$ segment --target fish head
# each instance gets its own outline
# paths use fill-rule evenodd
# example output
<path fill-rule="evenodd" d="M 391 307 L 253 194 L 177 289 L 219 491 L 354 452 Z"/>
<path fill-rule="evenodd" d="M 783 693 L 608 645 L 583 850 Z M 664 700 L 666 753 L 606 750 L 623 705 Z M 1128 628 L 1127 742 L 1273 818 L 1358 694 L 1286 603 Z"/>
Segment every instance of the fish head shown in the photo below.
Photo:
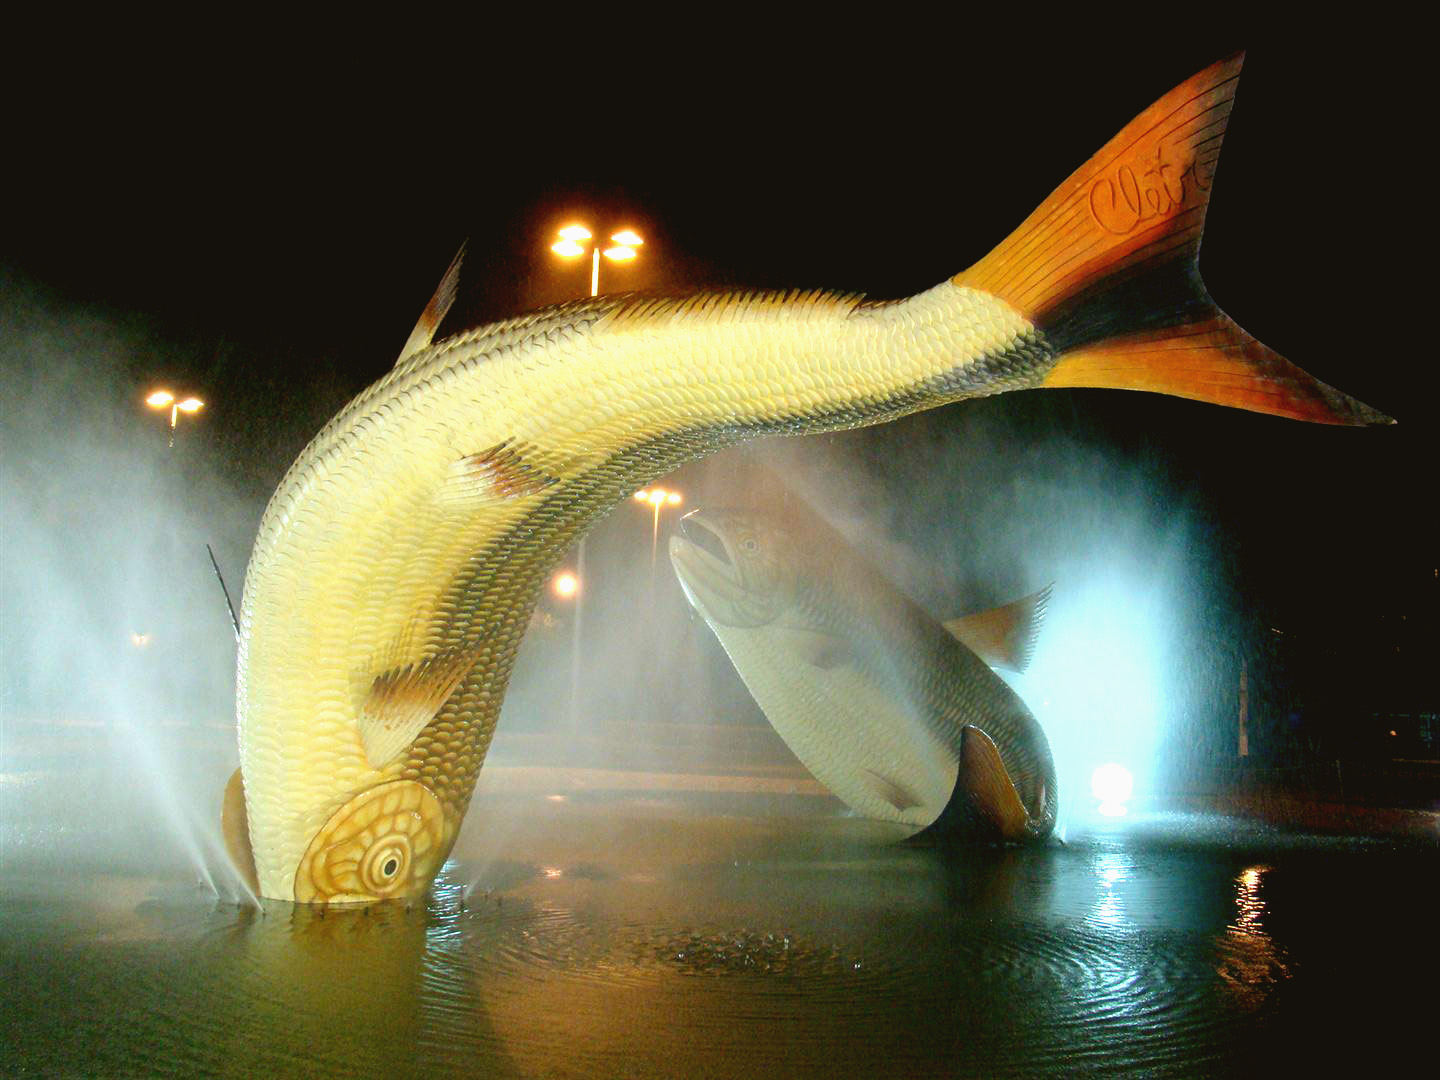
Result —
<path fill-rule="evenodd" d="M 438 798 L 424 785 L 410 780 L 387 780 L 367 787 L 350 797 L 338 796 L 340 805 L 327 815 L 306 818 L 300 815 L 286 816 L 283 833 L 261 828 L 260 838 L 270 840 L 280 859 L 260 864 L 251 845 L 250 812 L 260 811 L 262 821 L 271 821 L 263 812 L 266 799 L 247 809 L 245 783 L 238 769 L 226 790 L 222 814 L 222 829 L 226 845 L 239 874 L 255 895 L 315 904 L 348 904 L 412 898 L 424 895 L 441 866 L 458 831 L 460 816 L 446 812 Z M 287 851 L 303 852 L 297 864 L 284 856 Z M 293 886 L 285 865 L 293 868 Z"/>
<path fill-rule="evenodd" d="M 295 874 L 294 899 L 302 903 L 363 903 L 423 895 L 441 866 L 455 830 L 447 827 L 446 816 L 437 797 L 421 783 L 397 779 L 368 788 L 346 802 L 330 816 L 310 842 Z"/>
<path fill-rule="evenodd" d="M 771 624 L 792 605 L 796 595 L 799 566 L 792 537 L 787 530 L 761 515 L 742 510 L 706 509 L 690 512 L 680 521 L 680 533 L 670 538 L 670 557 L 689 601 L 708 620 L 723 626 L 752 628 Z"/>

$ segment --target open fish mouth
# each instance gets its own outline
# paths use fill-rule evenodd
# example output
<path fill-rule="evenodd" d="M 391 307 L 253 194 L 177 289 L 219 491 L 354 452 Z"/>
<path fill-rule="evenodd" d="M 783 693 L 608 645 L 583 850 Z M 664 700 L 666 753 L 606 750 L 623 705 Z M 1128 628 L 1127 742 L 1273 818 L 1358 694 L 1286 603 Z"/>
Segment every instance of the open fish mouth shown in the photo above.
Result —
<path fill-rule="evenodd" d="M 679 526 L 684 537 L 715 560 L 733 569 L 734 563 L 725 538 L 698 516 L 701 511 L 692 511 L 681 519 Z"/>
<path fill-rule="evenodd" d="M 740 571 L 723 536 L 698 517 L 698 511 L 686 515 L 679 523 L 680 533 L 670 536 L 669 553 L 681 584 L 692 604 L 704 615 L 728 623 L 727 612 L 744 599 L 746 593 Z"/>

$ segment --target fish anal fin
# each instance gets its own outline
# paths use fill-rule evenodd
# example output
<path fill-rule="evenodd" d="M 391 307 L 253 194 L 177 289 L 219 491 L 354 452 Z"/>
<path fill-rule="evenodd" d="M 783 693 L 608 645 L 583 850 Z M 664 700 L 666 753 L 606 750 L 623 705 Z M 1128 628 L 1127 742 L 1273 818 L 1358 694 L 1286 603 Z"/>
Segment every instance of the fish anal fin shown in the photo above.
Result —
<path fill-rule="evenodd" d="M 959 775 L 956 786 L 957 794 L 963 792 L 973 812 L 992 827 L 1002 840 L 1020 840 L 1026 836 L 1029 815 L 1009 775 L 994 742 L 982 730 L 967 725 L 962 731 Z"/>
<path fill-rule="evenodd" d="M 455 300 L 458 288 L 458 278 L 467 246 L 463 243 L 444 275 L 437 289 L 424 310 L 401 351 L 397 364 L 429 346 L 435 334 Z"/>
<path fill-rule="evenodd" d="M 381 769 L 409 746 L 436 714 L 473 666 L 477 656 L 477 649 L 451 649 L 387 671 L 376 677 L 361 708 L 358 723 L 359 736 L 368 762 L 375 769 Z"/>
<path fill-rule="evenodd" d="M 1037 637 L 1046 613 L 1053 585 L 1006 605 L 948 621 L 942 624 L 954 637 L 992 666 L 1023 672 L 1032 659 Z"/>
<path fill-rule="evenodd" d="M 446 502 L 463 503 L 510 499 L 537 494 L 558 482 L 565 468 L 563 463 L 527 444 L 507 440 L 480 452 L 460 459 L 450 465 L 442 487 L 442 497 Z"/>
<path fill-rule="evenodd" d="M 788 627 L 783 629 L 787 646 L 802 661 L 816 668 L 828 671 L 850 663 L 855 653 L 849 642 L 838 636 L 814 630 L 794 627 Z"/>
<path fill-rule="evenodd" d="M 226 849 L 237 872 L 255 894 L 259 895 L 259 886 L 249 831 L 242 772 L 238 767 L 227 782 L 222 799 L 221 830 Z"/>
<path fill-rule="evenodd" d="M 902 785 L 870 769 L 863 770 L 869 779 L 869 785 L 876 794 L 899 812 L 922 806 L 923 801 Z"/>

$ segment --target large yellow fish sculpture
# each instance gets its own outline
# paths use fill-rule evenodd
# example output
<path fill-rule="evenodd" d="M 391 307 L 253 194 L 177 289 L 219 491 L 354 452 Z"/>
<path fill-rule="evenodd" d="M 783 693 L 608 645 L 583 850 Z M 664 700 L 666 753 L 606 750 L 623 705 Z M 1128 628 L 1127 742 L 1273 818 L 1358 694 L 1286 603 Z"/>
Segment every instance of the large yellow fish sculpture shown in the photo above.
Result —
<path fill-rule="evenodd" d="M 237 686 L 240 768 L 226 792 L 222 824 L 232 856 L 261 896 L 301 902 L 362 902 L 423 893 L 456 839 L 492 735 L 520 640 L 548 572 L 595 520 L 636 489 L 690 460 L 752 437 L 857 428 L 962 399 L 1027 388 L 1093 386 L 1149 390 L 1307 420 L 1357 425 L 1388 418 L 1315 380 L 1243 332 L 1211 302 L 1198 275 L 1196 260 L 1212 180 L 1242 61 L 1238 56 L 1213 65 L 1159 100 L 1062 184 L 1015 232 L 972 268 L 909 299 L 885 303 L 823 292 L 708 293 L 673 299 L 608 297 L 556 307 L 429 343 L 444 303 L 418 329 L 395 368 L 330 421 L 292 465 L 266 509 L 247 571 L 241 615 Z"/>

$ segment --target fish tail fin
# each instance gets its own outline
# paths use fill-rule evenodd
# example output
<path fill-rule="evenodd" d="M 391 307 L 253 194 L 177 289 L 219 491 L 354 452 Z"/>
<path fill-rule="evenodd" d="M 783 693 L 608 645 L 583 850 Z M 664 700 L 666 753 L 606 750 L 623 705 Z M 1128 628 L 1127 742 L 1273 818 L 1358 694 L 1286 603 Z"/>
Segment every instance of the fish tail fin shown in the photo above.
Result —
<path fill-rule="evenodd" d="M 1071 176 L 998 247 L 952 281 L 997 295 L 1022 312 L 1039 329 L 1058 360 L 1038 385 L 1049 387 L 1102 387 L 1153 391 L 1271 414 L 1333 424 L 1393 424 L 1387 416 L 1322 383 L 1245 332 L 1212 301 L 1199 274 L 1197 259 L 1214 175 L 1243 60 L 1238 53 L 1203 70 L 1144 111 Z"/>

